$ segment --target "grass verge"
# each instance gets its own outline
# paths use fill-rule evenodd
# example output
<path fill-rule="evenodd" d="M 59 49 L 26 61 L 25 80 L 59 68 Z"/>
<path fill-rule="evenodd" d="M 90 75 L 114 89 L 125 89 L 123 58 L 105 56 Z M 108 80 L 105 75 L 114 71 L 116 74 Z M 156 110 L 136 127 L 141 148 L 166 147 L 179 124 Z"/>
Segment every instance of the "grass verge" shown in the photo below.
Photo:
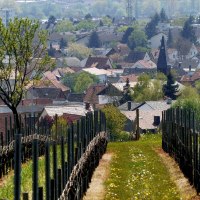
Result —
<path fill-rule="evenodd" d="M 145 135 L 138 141 L 118 143 L 109 143 L 108 148 L 108 153 L 112 153 L 113 157 L 110 170 L 110 175 L 105 184 L 106 186 L 106 194 L 105 199 L 108 200 L 181 200 L 180 195 L 176 186 L 174 182 L 170 178 L 169 172 L 165 166 L 160 158 L 155 151 L 155 149 L 161 148 L 161 135 Z"/>
<path fill-rule="evenodd" d="M 31 159 L 30 161 L 29 161 L 22 165 L 21 178 L 21 190 L 22 194 L 24 192 L 29 193 L 29 198 L 32 199 L 32 180 L 33 172 L 32 174 L 33 163 Z M 6 177 L 5 175 L 1 181 L 0 179 L 0 199 L 5 199 L 10 200 L 14 199 L 14 172 L 12 171 L 11 172 L 10 171 Z M 43 156 L 38 158 L 38 182 L 39 186 L 45 188 L 45 157 Z M 59 144 L 57 147 L 57 154 L 58 164 L 58 168 L 61 168 L 61 147 Z M 53 153 L 52 146 L 50 149 L 50 161 L 51 177 L 53 177 Z M 66 152 L 67 146 L 65 146 L 65 160 L 67 157 L 67 150 Z M 44 191 L 44 198 L 45 196 L 45 189 Z"/>

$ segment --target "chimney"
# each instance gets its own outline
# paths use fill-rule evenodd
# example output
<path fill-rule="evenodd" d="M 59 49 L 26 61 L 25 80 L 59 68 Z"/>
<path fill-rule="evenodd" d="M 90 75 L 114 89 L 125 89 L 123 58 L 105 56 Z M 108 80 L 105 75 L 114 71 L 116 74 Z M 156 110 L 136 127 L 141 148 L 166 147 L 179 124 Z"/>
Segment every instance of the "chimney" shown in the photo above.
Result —
<path fill-rule="evenodd" d="M 127 102 L 128 106 L 128 111 L 132 110 L 131 109 L 131 101 L 129 101 Z"/>
<path fill-rule="evenodd" d="M 160 123 L 160 116 L 154 116 L 154 121 L 153 125 L 156 126 L 158 126 Z"/>
<path fill-rule="evenodd" d="M 189 72 L 191 72 L 191 65 L 189 65 Z"/>
<path fill-rule="evenodd" d="M 85 109 L 88 110 L 90 109 L 90 103 L 89 102 L 85 102 Z"/>

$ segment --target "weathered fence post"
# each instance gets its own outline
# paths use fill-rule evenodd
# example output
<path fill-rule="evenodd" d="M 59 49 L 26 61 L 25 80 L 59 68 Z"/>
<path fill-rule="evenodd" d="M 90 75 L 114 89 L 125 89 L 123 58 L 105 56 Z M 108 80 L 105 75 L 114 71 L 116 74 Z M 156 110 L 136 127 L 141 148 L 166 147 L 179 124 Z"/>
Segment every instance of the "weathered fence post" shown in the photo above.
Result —
<path fill-rule="evenodd" d="M 37 139 L 34 139 L 33 142 L 32 148 L 33 148 L 32 152 L 33 156 L 33 194 L 32 192 L 33 196 L 32 199 L 34 200 L 38 200 L 38 143 Z"/>
<path fill-rule="evenodd" d="M 15 144 L 14 161 L 14 199 L 16 200 L 20 200 L 21 188 L 21 134 L 20 134 L 17 132 L 16 131 L 15 138 Z"/>
<path fill-rule="evenodd" d="M 139 123 L 139 109 L 137 109 L 136 112 L 136 121 L 137 125 L 135 126 L 137 126 L 136 131 L 136 140 L 139 140 L 140 136 L 140 132 Z"/>
<path fill-rule="evenodd" d="M 46 185 L 46 200 L 49 200 L 50 198 L 50 153 L 49 146 L 49 142 L 48 140 L 45 144 L 45 177 L 46 181 L 45 179 L 46 183 L 45 183 Z"/>

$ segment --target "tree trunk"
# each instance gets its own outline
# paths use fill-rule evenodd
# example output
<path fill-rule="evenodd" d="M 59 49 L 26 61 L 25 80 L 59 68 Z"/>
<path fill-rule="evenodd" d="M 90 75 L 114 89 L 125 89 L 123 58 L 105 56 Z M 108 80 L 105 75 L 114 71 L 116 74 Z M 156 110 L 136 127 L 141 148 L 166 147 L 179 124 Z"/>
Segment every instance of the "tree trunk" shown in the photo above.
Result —
<path fill-rule="evenodd" d="M 21 128 L 19 117 L 19 115 L 16 107 L 12 107 L 11 109 L 13 113 L 14 117 L 14 121 L 15 133 L 20 134 Z"/>

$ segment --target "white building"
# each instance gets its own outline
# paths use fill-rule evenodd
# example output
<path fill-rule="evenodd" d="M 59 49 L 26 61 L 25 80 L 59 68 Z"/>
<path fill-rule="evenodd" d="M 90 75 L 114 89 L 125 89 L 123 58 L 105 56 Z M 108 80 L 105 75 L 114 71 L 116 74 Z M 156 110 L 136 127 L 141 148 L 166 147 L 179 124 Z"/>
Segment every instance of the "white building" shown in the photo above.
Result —
<path fill-rule="evenodd" d="M 0 9 L 0 18 L 1 18 L 4 25 L 7 26 L 10 20 L 13 20 L 15 16 L 15 13 L 13 9 L 7 8 L 4 8 Z"/>

